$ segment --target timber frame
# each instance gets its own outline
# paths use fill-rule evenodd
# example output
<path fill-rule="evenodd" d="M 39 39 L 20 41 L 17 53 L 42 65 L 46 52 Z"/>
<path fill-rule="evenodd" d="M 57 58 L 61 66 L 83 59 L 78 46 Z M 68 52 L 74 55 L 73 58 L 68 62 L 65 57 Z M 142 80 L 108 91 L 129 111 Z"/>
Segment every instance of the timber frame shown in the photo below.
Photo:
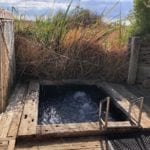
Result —
<path fill-rule="evenodd" d="M 11 143 L 11 147 L 15 147 L 16 139 L 42 139 L 48 137 L 52 138 L 65 137 L 72 137 L 91 136 L 102 135 L 111 133 L 116 134 L 121 133 L 125 133 L 129 132 L 130 133 L 146 131 L 150 131 L 150 121 L 149 110 L 144 106 L 141 119 L 140 126 L 141 127 L 132 125 L 127 122 L 123 124 L 120 122 L 108 122 L 108 126 L 107 129 L 101 127 L 100 122 L 83 123 L 67 124 L 63 124 L 41 125 L 43 126 L 37 124 L 38 114 L 38 110 L 39 88 L 40 84 L 48 84 L 46 85 L 55 84 L 81 84 L 96 85 L 100 88 L 103 88 L 114 101 L 117 107 L 119 107 L 124 113 L 129 114 L 130 103 L 131 104 L 130 100 L 125 97 L 121 95 L 119 91 L 114 88 L 116 87 L 112 85 L 105 82 L 98 81 L 98 80 L 94 81 L 78 80 L 66 80 L 62 81 L 32 81 L 28 84 L 18 84 L 13 94 L 10 98 L 10 103 L 7 108 L 6 112 L 0 115 L 0 140 L 1 142 L 0 147 L 9 147 Z M 139 112 L 140 108 L 137 106 L 135 106 L 129 116 L 135 119 L 133 120 L 138 120 L 137 114 L 136 116 L 135 113 Z M 126 90 L 124 93 L 128 93 Z"/>
<path fill-rule="evenodd" d="M 142 84 L 144 88 L 150 88 L 150 42 L 149 38 L 139 37 L 132 37 L 129 41 L 129 53 L 130 57 L 128 75 L 127 83 L 131 85 L 138 83 L 138 84 Z"/>
<path fill-rule="evenodd" d="M 5 111 L 6 107 L 8 103 L 8 98 L 11 92 L 12 87 L 13 87 L 15 79 L 15 60 L 14 43 L 14 36 L 13 15 L 7 11 L 4 10 L 0 8 L 0 113 Z"/>

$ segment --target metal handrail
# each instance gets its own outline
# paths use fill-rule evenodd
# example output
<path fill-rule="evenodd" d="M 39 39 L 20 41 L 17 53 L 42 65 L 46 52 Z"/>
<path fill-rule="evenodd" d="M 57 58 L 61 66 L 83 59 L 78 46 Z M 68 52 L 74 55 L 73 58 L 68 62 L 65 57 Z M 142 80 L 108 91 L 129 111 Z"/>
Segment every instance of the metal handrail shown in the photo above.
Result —
<path fill-rule="evenodd" d="M 144 99 L 144 97 L 139 97 L 141 98 L 138 98 L 131 102 L 129 108 L 129 116 L 131 119 L 131 110 L 134 105 L 139 102 L 140 102 L 140 107 L 138 120 L 135 121 L 137 121 L 137 125 L 139 128 L 141 121 L 142 115 L 142 111 Z"/>
<path fill-rule="evenodd" d="M 102 123 L 103 124 L 105 128 L 107 128 L 108 122 L 108 118 L 110 103 L 110 97 L 108 97 L 105 99 L 100 101 L 99 106 L 99 118 Z M 102 106 L 105 101 L 106 103 L 106 110 L 105 119 L 105 123 L 101 117 L 102 113 Z"/>

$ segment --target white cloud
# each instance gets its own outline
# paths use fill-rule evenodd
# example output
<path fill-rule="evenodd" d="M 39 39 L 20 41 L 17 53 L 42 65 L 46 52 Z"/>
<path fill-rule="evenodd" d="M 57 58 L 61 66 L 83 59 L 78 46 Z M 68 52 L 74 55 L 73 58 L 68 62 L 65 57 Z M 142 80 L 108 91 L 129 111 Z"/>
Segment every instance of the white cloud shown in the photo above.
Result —
<path fill-rule="evenodd" d="M 0 0 L 0 7 L 11 10 L 11 7 L 15 7 L 18 11 L 19 9 L 19 13 L 23 14 L 27 14 L 29 16 L 36 16 L 46 14 L 47 12 L 61 10 L 66 10 L 68 6 L 68 5 L 71 0 Z M 119 0 L 74 0 L 72 5 L 71 8 L 72 9 L 76 7 L 76 6 L 80 4 L 81 7 L 84 8 L 89 9 L 94 12 L 99 13 L 100 13 L 106 8 L 111 8 L 114 3 Z M 130 9 L 132 9 L 132 3 L 130 3 L 134 0 L 120 0 L 123 3 L 122 8 L 122 12 L 123 16 L 126 16 L 129 12 Z M 116 16 L 120 10 L 119 5 L 118 5 L 111 14 L 111 17 Z"/>
<path fill-rule="evenodd" d="M 57 3 L 57 2 L 55 3 L 51 0 L 47 1 L 49 0 L 44 1 L 40 0 L 42 1 L 28 0 L 0 0 L 0 4 L 4 3 L 3 4 L 7 5 L 11 6 L 10 5 L 17 8 L 28 8 L 26 9 L 30 8 L 41 9 L 47 8 L 51 8 L 55 7 L 55 9 L 66 9 L 68 5 L 68 4 L 67 2 Z"/>

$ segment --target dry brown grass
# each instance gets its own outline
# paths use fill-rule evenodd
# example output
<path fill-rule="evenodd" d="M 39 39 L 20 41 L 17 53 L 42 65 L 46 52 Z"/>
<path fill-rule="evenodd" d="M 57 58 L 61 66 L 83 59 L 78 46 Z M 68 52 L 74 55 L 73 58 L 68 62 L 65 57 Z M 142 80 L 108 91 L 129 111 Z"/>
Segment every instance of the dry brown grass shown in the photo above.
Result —
<path fill-rule="evenodd" d="M 44 78 L 53 80 L 60 79 L 100 79 L 110 81 L 120 82 L 125 81 L 127 77 L 128 65 L 127 49 L 125 45 L 121 45 L 117 39 L 119 39 L 119 31 L 117 30 L 111 31 L 113 30 L 108 30 L 109 27 L 99 29 L 101 28 L 90 27 L 84 28 L 81 27 L 79 28 L 70 29 L 62 40 L 59 46 L 59 51 L 56 52 L 56 47 L 51 47 L 45 48 L 45 46 L 35 40 L 27 39 L 26 37 L 18 35 L 15 41 L 17 65 L 17 69 L 19 77 L 24 76 L 40 78 Z"/>

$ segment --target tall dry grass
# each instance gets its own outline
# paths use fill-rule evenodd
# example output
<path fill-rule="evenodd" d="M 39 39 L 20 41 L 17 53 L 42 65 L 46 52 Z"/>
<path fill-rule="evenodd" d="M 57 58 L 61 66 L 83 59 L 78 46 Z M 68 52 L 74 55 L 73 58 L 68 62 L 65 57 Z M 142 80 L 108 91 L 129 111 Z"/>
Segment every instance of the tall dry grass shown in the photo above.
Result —
<path fill-rule="evenodd" d="M 66 13 L 59 12 L 57 15 L 50 19 L 45 20 L 37 19 L 36 22 L 28 22 L 24 21 L 16 20 L 16 34 L 15 43 L 17 66 L 17 70 L 18 78 L 27 77 L 41 78 L 53 80 L 62 79 L 100 79 L 109 81 L 122 82 L 126 80 L 127 76 L 128 65 L 127 42 L 127 34 L 126 27 L 117 23 L 110 23 L 110 24 L 103 22 L 99 16 L 94 16 L 89 12 L 88 16 L 89 20 L 85 16 L 81 13 L 83 16 L 78 17 L 77 15 L 71 17 L 67 17 Z M 80 19 L 76 22 L 71 21 L 77 19 Z M 95 19 L 93 22 L 93 18 Z M 80 21 L 82 22 L 80 25 Z"/>

